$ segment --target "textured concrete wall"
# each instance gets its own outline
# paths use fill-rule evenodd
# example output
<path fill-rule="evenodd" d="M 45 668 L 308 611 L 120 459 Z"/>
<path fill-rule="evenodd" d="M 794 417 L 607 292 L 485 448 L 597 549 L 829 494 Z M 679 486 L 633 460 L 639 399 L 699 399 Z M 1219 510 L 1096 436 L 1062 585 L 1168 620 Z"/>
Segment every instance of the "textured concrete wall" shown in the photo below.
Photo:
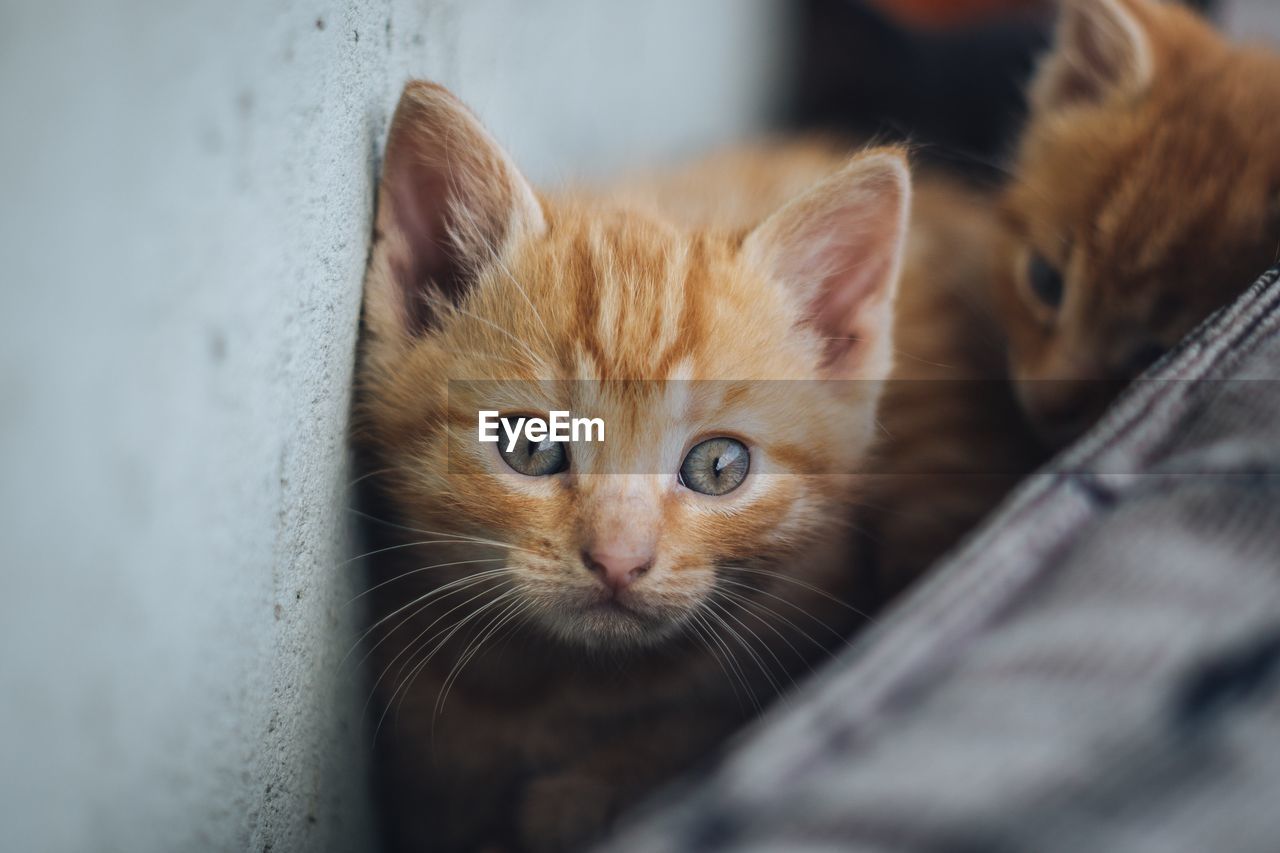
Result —
<path fill-rule="evenodd" d="M 435 76 L 469 100 L 537 179 L 600 174 L 625 163 L 669 158 L 757 127 L 777 73 L 777 0 L 475 0 L 100 2 L 3 0 L 0 17 L 0 472 L 0 849 L 17 851 L 352 850 L 365 848 L 371 833 L 362 766 L 359 679 L 339 665 L 358 623 L 347 556 L 344 427 L 377 152 L 398 89 L 407 75 Z"/>

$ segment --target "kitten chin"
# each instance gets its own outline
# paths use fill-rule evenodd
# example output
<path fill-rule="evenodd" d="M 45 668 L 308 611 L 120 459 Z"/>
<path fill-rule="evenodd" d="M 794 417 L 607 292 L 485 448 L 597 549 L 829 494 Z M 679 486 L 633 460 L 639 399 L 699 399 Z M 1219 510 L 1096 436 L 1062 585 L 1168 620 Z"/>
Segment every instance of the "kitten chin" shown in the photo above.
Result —
<path fill-rule="evenodd" d="M 653 608 L 626 603 L 613 598 L 603 598 L 569 612 L 561 611 L 543 618 L 552 634 L 568 645 L 595 651 L 629 652 L 649 649 L 660 646 L 677 636 L 689 619 L 691 610 L 683 609 L 660 613 L 653 612 Z"/>
<path fill-rule="evenodd" d="M 550 636 L 572 648 L 619 653 L 640 652 L 661 646 L 682 635 L 697 608 L 703 607 L 713 581 L 706 592 L 693 597 L 685 594 L 677 601 L 670 595 L 648 594 L 643 590 L 629 589 L 614 593 L 602 587 L 565 593 L 562 589 L 551 593 L 530 590 L 529 598 L 543 603 L 531 610 L 531 620 Z"/>

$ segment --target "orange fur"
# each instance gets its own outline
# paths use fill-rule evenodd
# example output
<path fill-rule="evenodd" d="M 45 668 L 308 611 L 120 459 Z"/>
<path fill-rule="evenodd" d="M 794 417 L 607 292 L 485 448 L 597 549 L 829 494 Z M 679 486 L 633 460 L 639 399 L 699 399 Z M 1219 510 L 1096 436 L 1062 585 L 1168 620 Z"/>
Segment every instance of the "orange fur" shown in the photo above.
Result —
<path fill-rule="evenodd" d="M 860 579 L 850 568 L 846 518 L 862 483 L 856 472 L 872 440 L 875 408 L 890 359 L 892 309 L 910 195 L 904 157 L 894 150 L 869 151 L 800 181 L 762 181 L 732 213 L 651 193 L 537 195 L 464 107 L 437 86 L 407 86 L 390 133 L 366 295 L 354 443 L 369 474 L 371 514 L 396 525 L 375 525 L 377 556 L 370 655 L 379 707 L 389 709 L 380 737 L 381 771 L 394 839 L 401 849 L 472 849 L 483 844 L 553 850 L 586 842 L 649 789 L 705 756 L 799 669 L 850 628 Z M 516 411 L 564 408 L 606 420 L 606 444 L 571 448 L 571 468 L 552 477 L 524 477 L 474 439 L 478 408 Z M 694 493 L 675 479 L 686 447 L 708 434 L 740 437 L 751 448 L 751 473 L 738 490 L 715 498 Z M 640 580 L 610 599 L 581 557 L 601 536 L 657 543 Z"/>
<path fill-rule="evenodd" d="M 875 583 L 877 600 L 889 600 L 959 542 L 1025 475 L 1045 459 L 1044 450 L 1025 425 L 1007 375 L 1007 347 L 989 287 L 1000 261 L 1003 236 L 998 197 L 970 188 L 941 173 L 925 173 L 916 177 L 910 234 L 895 308 L 893 367 L 880 410 L 877 437 L 859 495 L 855 524 L 861 534 L 859 564 Z M 808 139 L 738 148 L 657 181 L 647 179 L 625 188 L 629 200 L 676 211 L 690 221 L 714 220 L 747 226 L 758 213 L 759 198 L 785 198 L 833 171 L 848 155 L 848 147 L 838 141 Z"/>
<path fill-rule="evenodd" d="M 1057 41 L 1032 85 L 1033 110 L 1010 187 L 996 200 L 927 176 L 918 181 L 910 247 L 902 281 L 896 332 L 897 361 L 879 416 L 885 430 L 861 522 L 867 529 L 869 565 L 876 566 L 885 595 L 891 595 L 928 568 L 1046 456 L 1030 427 L 1051 444 L 1066 442 L 1088 426 L 1121 386 L 1280 256 L 1280 59 L 1263 49 L 1232 47 L 1184 7 L 1141 0 L 1065 0 Z M 1029 258 L 1034 251 L 1065 273 L 1061 311 L 1046 311 L 1029 285 Z"/>
<path fill-rule="evenodd" d="M 869 559 L 889 596 L 928 568 L 1046 456 L 1040 441 L 1065 442 L 1087 427 L 1123 384 L 1243 287 L 1280 255 L 1280 59 L 1263 50 L 1231 47 L 1196 16 L 1179 6 L 1142 0 L 1066 0 L 1056 44 L 1032 85 L 1033 112 L 1021 144 L 1013 181 L 1001 199 L 987 198 L 930 176 L 919 181 L 896 329 L 897 362 L 880 414 L 886 435 L 878 446 L 878 475 L 865 491 Z M 1030 286 L 1029 259 L 1036 252 L 1065 274 L 1061 311 L 1047 311 Z"/>
<path fill-rule="evenodd" d="M 1063 443 L 1087 427 L 1122 384 L 1248 284 L 1280 255 L 1280 57 L 1264 49 L 1232 46 L 1186 8 L 1148 0 L 1066 0 L 1057 42 L 1032 87 L 1033 113 L 1022 140 L 1013 183 L 1004 200 L 1010 234 L 996 281 L 996 295 L 1011 342 L 1011 370 L 1028 413 L 1046 437 Z M 1059 310 L 1047 309 L 1029 288 L 1028 263 L 1034 252 L 1061 274 L 1064 296 Z"/>
<path fill-rule="evenodd" d="M 902 279 L 895 330 L 896 363 L 881 408 L 882 433 L 864 495 L 865 507 L 859 520 L 865 531 L 864 561 L 876 572 L 882 598 L 891 598 L 958 543 L 1025 476 L 1044 460 L 1045 452 L 1025 424 L 1007 375 L 1007 345 L 991 298 L 990 285 L 1000 258 L 1001 228 L 997 199 L 938 174 L 925 174 L 918 179 L 909 246 Z"/>

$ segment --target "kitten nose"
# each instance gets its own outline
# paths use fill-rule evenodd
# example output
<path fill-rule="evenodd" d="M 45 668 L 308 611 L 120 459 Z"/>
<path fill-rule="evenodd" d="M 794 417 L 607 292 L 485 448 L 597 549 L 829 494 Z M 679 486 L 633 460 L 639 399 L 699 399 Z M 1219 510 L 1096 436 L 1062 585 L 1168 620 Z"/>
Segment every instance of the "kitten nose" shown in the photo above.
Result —
<path fill-rule="evenodd" d="M 638 554 L 594 548 L 582 551 L 582 560 L 587 569 L 615 593 L 629 586 L 649 571 L 653 562 L 652 554 Z"/>

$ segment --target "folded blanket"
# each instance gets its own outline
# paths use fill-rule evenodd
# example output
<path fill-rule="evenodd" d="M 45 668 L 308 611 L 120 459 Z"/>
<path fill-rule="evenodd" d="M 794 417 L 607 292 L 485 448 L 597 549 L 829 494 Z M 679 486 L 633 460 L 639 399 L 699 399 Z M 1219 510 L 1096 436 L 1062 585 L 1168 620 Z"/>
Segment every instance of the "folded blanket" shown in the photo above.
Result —
<path fill-rule="evenodd" d="M 1092 433 L 1023 486 L 984 528 L 843 655 L 743 737 L 721 765 L 700 781 L 676 790 L 606 846 L 617 851 L 739 850 L 1050 851 L 1280 851 L 1280 270 L 1273 270 L 1235 303 L 1215 316 L 1126 392 Z"/>

